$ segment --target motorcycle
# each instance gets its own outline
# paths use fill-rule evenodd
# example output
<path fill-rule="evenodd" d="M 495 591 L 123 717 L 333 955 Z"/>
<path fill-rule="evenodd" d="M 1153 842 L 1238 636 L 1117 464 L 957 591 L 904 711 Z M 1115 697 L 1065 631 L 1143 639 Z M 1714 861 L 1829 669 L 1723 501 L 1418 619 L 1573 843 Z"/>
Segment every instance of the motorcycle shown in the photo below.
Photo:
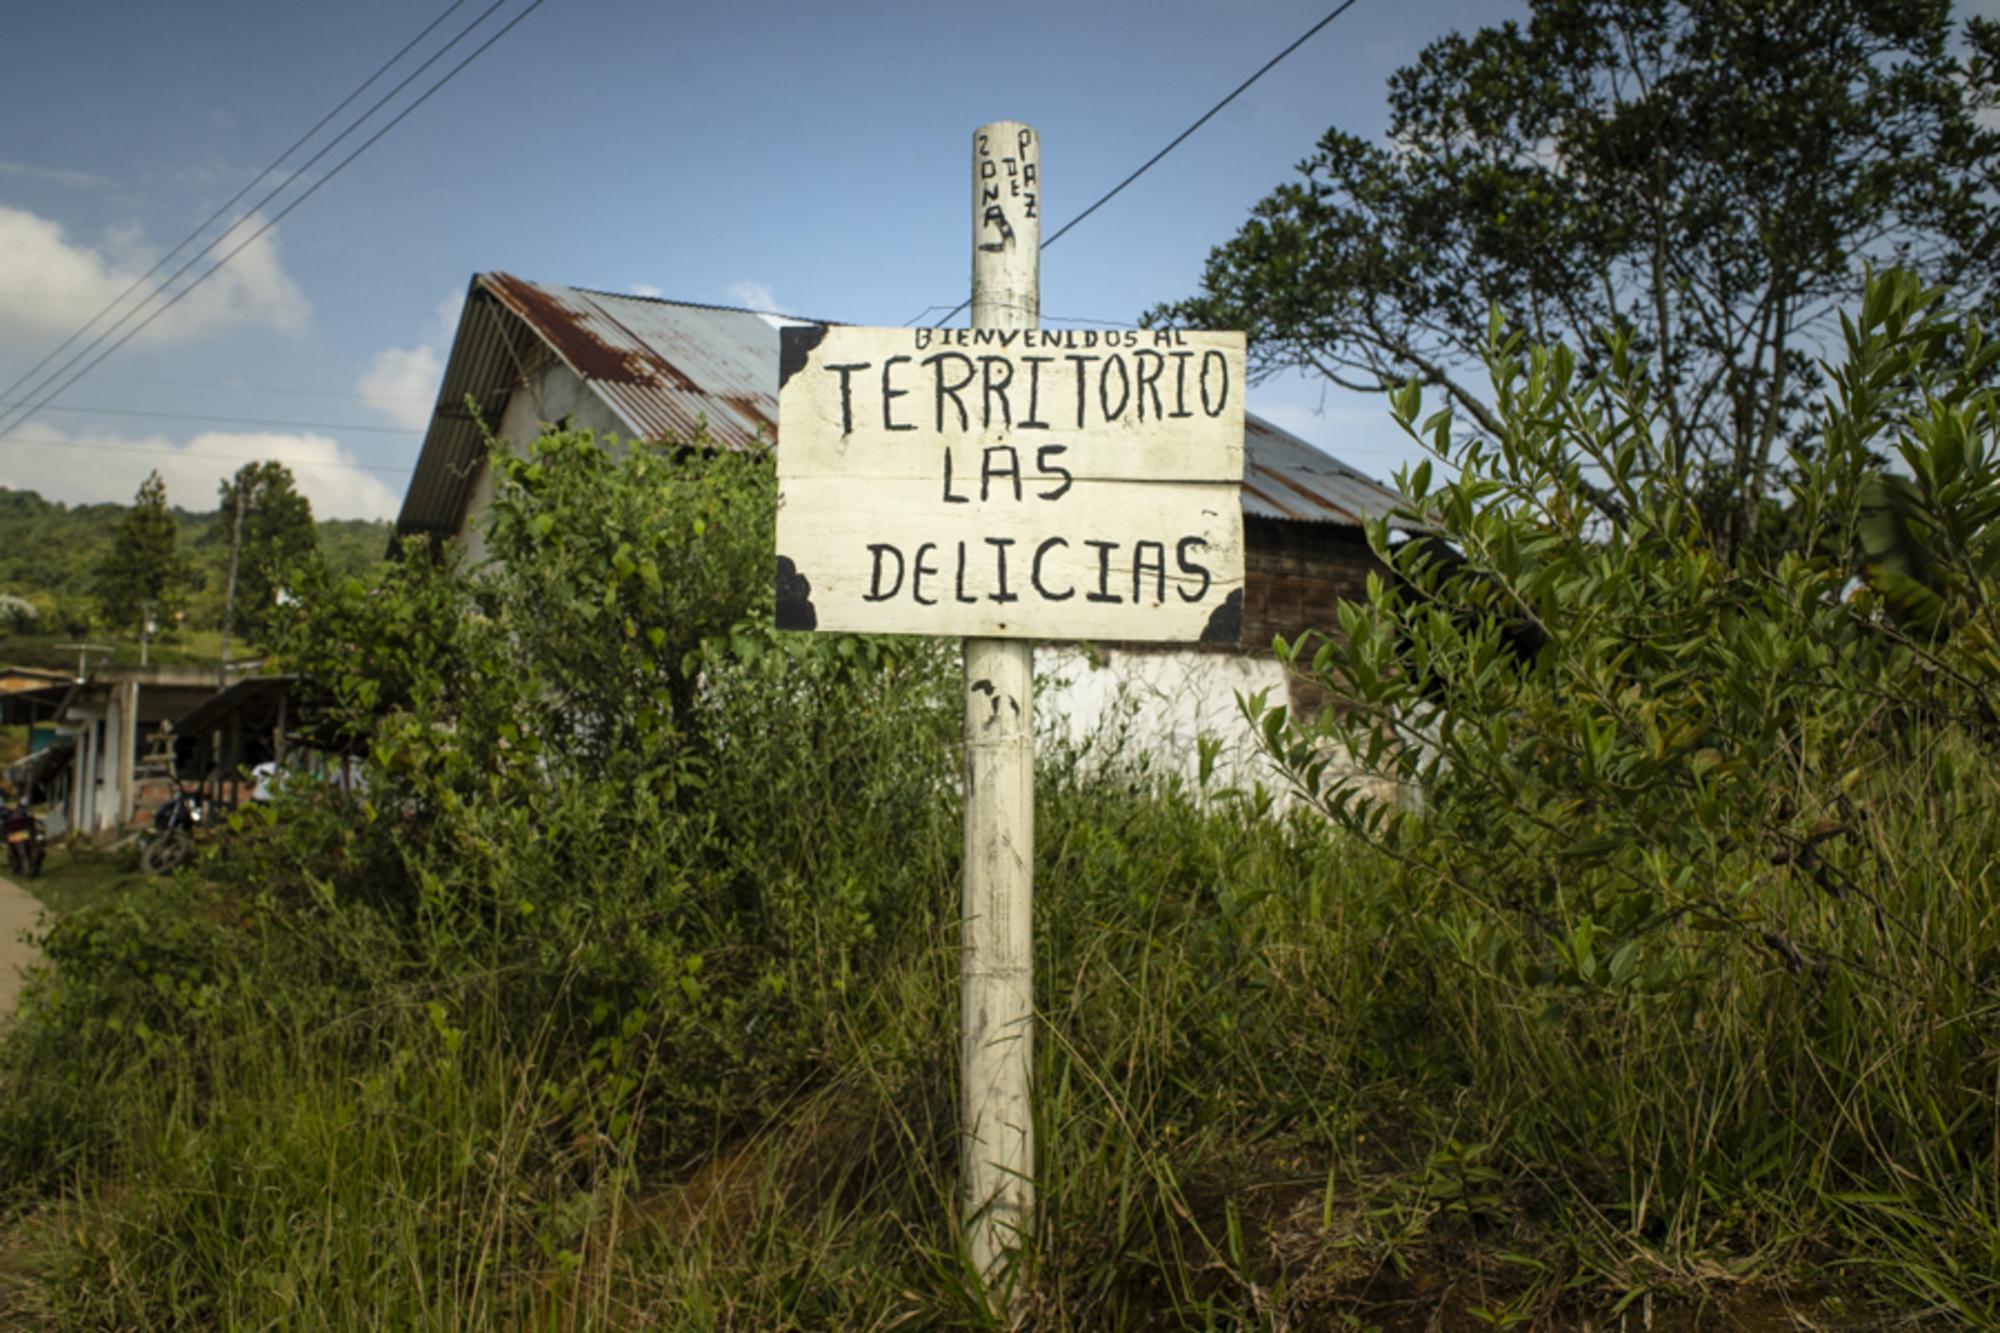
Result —
<path fill-rule="evenodd" d="M 7 847 L 10 866 L 15 874 L 32 879 L 40 873 L 46 854 L 46 835 L 43 822 L 29 807 L 27 798 L 24 794 L 5 814 L 4 823 L 0 825 Z"/>
<path fill-rule="evenodd" d="M 145 834 L 140 860 L 142 869 L 149 874 L 161 875 L 169 873 L 189 859 L 193 852 L 197 832 L 205 822 L 210 822 L 212 813 L 208 802 L 196 792 L 182 785 L 173 796 L 159 806 L 155 812 L 152 827 Z"/>

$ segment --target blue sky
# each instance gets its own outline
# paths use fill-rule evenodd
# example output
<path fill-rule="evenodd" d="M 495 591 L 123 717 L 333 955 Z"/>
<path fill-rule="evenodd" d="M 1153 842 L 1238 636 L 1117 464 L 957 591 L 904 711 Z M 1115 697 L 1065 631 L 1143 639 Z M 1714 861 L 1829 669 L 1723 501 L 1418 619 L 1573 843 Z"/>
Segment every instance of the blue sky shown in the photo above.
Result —
<path fill-rule="evenodd" d="M 970 132 L 985 120 L 1021 118 L 1042 132 L 1047 227 L 1064 223 L 1333 7 L 1333 0 L 1154 0 L 1150 3 L 642 3 L 637 0 L 547 0 L 503 39 L 201 289 L 62 395 L 58 404 L 0 438 L 0 483 L 71 501 L 129 498 L 150 468 L 161 469 L 174 502 L 205 509 L 238 459 L 277 456 L 293 466 L 321 516 L 391 516 L 401 497 L 462 293 L 475 270 L 880 325 L 942 315 L 967 289 Z M 13 380 L 229 197 L 449 4 L 450 0 L 16 4 L 0 64 L 0 387 Z M 1442 33 L 1520 14 L 1515 0 L 1362 0 L 1043 258 L 1044 315 L 1129 323 L 1151 304 L 1193 292 L 1204 258 L 1332 125 L 1372 137 L 1383 129 L 1386 78 Z M 1301 379 L 1263 386 L 1250 405 L 1366 472 L 1384 476 L 1411 456 L 1377 399 L 1352 397 Z M 321 173 L 529 0 L 504 0 L 493 17 L 318 167 Z M 349 110 L 364 107 L 493 0 L 463 0 L 427 42 Z"/>

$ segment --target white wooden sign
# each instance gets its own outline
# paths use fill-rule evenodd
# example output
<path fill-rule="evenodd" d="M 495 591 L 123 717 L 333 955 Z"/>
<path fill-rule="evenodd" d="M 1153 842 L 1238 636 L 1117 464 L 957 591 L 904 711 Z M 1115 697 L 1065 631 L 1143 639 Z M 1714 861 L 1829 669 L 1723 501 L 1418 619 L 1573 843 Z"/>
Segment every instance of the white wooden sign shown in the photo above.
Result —
<path fill-rule="evenodd" d="M 781 628 L 1007 638 L 1236 642 L 1241 630 L 1244 336 L 1234 332 L 796 327 L 781 329 L 777 624 Z"/>

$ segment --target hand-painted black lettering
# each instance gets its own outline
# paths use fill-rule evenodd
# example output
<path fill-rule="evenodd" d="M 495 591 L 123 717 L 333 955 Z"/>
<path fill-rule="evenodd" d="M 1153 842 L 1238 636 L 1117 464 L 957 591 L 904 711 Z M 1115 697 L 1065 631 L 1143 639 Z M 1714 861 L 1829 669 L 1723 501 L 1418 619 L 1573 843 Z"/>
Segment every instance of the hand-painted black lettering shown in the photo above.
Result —
<path fill-rule="evenodd" d="M 1145 586 L 1147 573 L 1151 572 L 1156 577 L 1156 590 L 1152 598 L 1152 604 L 1159 607 L 1166 597 L 1166 550 L 1163 542 L 1141 540 L 1134 543 L 1132 559 L 1133 601 L 1138 604 L 1146 601 Z"/>
<path fill-rule="evenodd" d="M 982 220 L 982 228 L 997 230 L 998 240 L 982 242 L 980 249 L 989 252 L 998 252 L 1004 249 L 1014 241 L 1014 233 L 1003 208 L 997 204 L 991 204 L 986 207 Z"/>
<path fill-rule="evenodd" d="M 936 566 L 926 564 L 926 554 L 936 550 L 936 544 L 927 542 L 920 545 L 916 550 L 912 564 L 911 581 L 911 592 L 913 600 L 919 605 L 929 606 L 937 604 L 935 598 L 926 598 L 922 591 L 922 583 L 926 575 L 934 575 L 940 572 Z"/>
<path fill-rule="evenodd" d="M 967 595 L 964 587 L 968 553 L 967 543 L 959 540 L 956 544 L 957 558 L 954 601 L 963 604 L 976 604 L 979 598 Z"/>
<path fill-rule="evenodd" d="M 971 384 L 977 373 L 977 368 L 972 358 L 959 353 L 943 352 L 924 359 L 920 364 L 926 367 L 933 367 L 934 391 L 937 432 L 945 431 L 944 404 L 948 395 L 957 409 L 959 421 L 957 430 L 964 431 L 969 429 L 970 418 L 966 406 L 960 396 L 961 391 Z M 946 384 L 943 363 L 948 360 L 955 361 L 964 367 L 964 377 L 955 384 Z"/>
<path fill-rule="evenodd" d="M 943 502 L 965 504 L 970 502 L 970 497 L 955 495 L 952 490 L 953 467 L 955 450 L 948 444 L 944 450 L 943 469 Z"/>
<path fill-rule="evenodd" d="M 1190 351 L 1177 351 L 1171 354 L 1175 362 L 1175 409 L 1170 415 L 1174 418 L 1187 418 L 1195 415 L 1187 404 L 1187 378 L 1188 362 L 1195 354 Z"/>
<path fill-rule="evenodd" d="M 1020 423 L 1020 429 L 1049 429 L 1049 423 L 1037 419 L 1041 365 L 1055 361 L 1055 357 L 1027 355 L 1020 358 L 1029 368 L 1029 390 L 1027 416 Z"/>
<path fill-rule="evenodd" d="M 1056 602 L 1066 600 L 1076 595 L 1073 586 L 1059 593 L 1045 585 L 1042 574 L 1043 561 L 1051 549 L 1059 546 L 1067 548 L 1069 544 L 1065 538 L 1051 537 L 1040 543 L 1035 552 L 1031 568 L 1031 583 L 1037 593 L 1046 601 Z"/>
<path fill-rule="evenodd" d="M 1207 568 L 1189 558 L 1189 547 L 1207 548 L 1208 542 L 1197 535 L 1181 538 L 1177 545 L 1177 563 L 1182 576 L 1201 578 L 1200 586 L 1192 593 L 1184 586 L 1179 586 L 1178 591 L 1184 602 L 1197 602 L 1203 598 L 1211 584 L 1211 575 Z"/>
<path fill-rule="evenodd" d="M 898 364 L 910 362 L 913 358 L 905 354 L 888 357 L 883 364 L 882 385 L 882 417 L 885 431 L 915 431 L 917 426 L 913 423 L 895 423 L 891 418 L 891 403 L 893 399 L 908 395 L 908 390 L 892 388 L 891 377 L 892 368 Z"/>
<path fill-rule="evenodd" d="M 1093 355 L 1088 356 L 1071 354 L 1063 358 L 1076 366 L 1077 397 L 1075 426 L 1080 429 L 1084 427 L 1086 410 L 1088 364 L 1102 359 Z"/>
<path fill-rule="evenodd" d="M 1212 349 L 1203 353 L 1200 375 L 1200 394 L 1203 411 L 1211 418 L 1218 417 L 1227 405 L 1229 394 L 1229 360 L 1221 351 Z M 1212 402 L 1210 386 L 1211 363 L 1219 369 L 1219 386 Z"/>
<path fill-rule="evenodd" d="M 982 426 L 990 430 L 993 425 L 992 407 L 996 396 L 999 401 L 1003 423 L 1011 429 L 1013 422 L 1010 402 L 1007 395 L 1014 373 L 1012 361 L 1007 356 L 983 356 L 979 358 L 982 374 Z M 996 368 L 1005 374 L 996 380 Z"/>
<path fill-rule="evenodd" d="M 1086 600 L 1091 602 L 1117 604 L 1124 600 L 1110 590 L 1111 556 L 1120 544 L 1112 541 L 1086 540 L 1084 544 L 1097 550 L 1099 569 L 1098 591 L 1086 594 Z"/>
<path fill-rule="evenodd" d="M 869 591 L 864 596 L 864 600 L 872 602 L 885 601 L 895 596 L 900 589 L 904 574 L 905 563 L 903 555 L 895 546 L 885 543 L 871 543 L 866 547 L 873 559 Z M 885 590 L 883 583 L 885 555 L 894 559 L 894 577 Z"/>
<path fill-rule="evenodd" d="M 853 428 L 853 417 L 851 395 L 851 376 L 855 373 L 868 369 L 873 363 L 867 362 L 829 365 L 825 368 L 835 372 L 839 375 L 842 419 L 842 436 L 850 434 Z"/>
<path fill-rule="evenodd" d="M 1138 350 L 1134 355 L 1138 420 L 1146 421 L 1146 396 L 1150 387 L 1152 398 L 1154 419 L 1160 419 L 1164 415 L 1157 381 L 1165 370 L 1166 360 L 1161 354 L 1147 350 Z M 1150 374 L 1148 368 L 1149 360 L 1152 364 Z"/>
<path fill-rule="evenodd" d="M 1006 558 L 1007 548 L 1014 544 L 1014 538 L 999 538 L 987 537 L 985 542 L 995 548 L 997 561 L 996 578 L 996 591 L 988 595 L 991 600 L 1000 603 L 1007 603 L 1019 600 L 1018 594 L 1009 592 L 1007 586 L 1007 571 Z"/>
<path fill-rule="evenodd" d="M 1011 479 L 1015 501 L 1019 502 L 1022 498 L 1022 484 L 1018 452 L 1014 447 L 1005 445 L 986 446 L 982 456 L 980 498 L 983 503 L 989 499 L 991 483 L 997 478 Z M 1005 467 L 996 466 L 996 456 L 1005 455 Z"/>
<path fill-rule="evenodd" d="M 1129 404 L 1131 397 L 1131 380 L 1123 356 L 1115 354 L 1107 358 L 1100 372 L 1099 391 L 1100 406 L 1105 422 L 1117 421 Z M 1112 407 L 1110 381 L 1114 368 L 1120 381 L 1119 395 L 1116 408 Z"/>
<path fill-rule="evenodd" d="M 1067 469 L 1050 461 L 1052 456 L 1066 452 L 1068 446 L 1060 444 L 1051 444 L 1038 447 L 1036 454 L 1036 464 L 1039 473 L 1045 478 L 1059 475 L 1062 483 L 1053 490 L 1038 491 L 1038 499 L 1052 501 L 1058 499 L 1070 489 L 1073 483 L 1072 473 Z"/>

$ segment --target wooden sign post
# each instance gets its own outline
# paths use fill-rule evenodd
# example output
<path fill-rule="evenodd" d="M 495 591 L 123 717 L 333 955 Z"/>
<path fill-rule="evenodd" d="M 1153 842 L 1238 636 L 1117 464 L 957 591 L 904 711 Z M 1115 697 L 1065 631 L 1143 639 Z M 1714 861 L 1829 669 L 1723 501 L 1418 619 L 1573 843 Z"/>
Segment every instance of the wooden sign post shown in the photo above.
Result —
<path fill-rule="evenodd" d="M 800 327 L 782 329 L 776 622 L 779 628 L 963 636 L 965 789 L 962 945 L 963 1215 L 970 1259 L 989 1287 L 1011 1281 L 1011 1257 L 1032 1230 L 1034 1146 L 1029 1086 L 1033 1049 L 1033 639 L 1237 642 L 1241 629 L 1244 342 L 1242 333 L 1039 329 L 1040 158 L 1036 132 L 1015 121 L 985 125 L 974 135 L 971 329 Z"/>

